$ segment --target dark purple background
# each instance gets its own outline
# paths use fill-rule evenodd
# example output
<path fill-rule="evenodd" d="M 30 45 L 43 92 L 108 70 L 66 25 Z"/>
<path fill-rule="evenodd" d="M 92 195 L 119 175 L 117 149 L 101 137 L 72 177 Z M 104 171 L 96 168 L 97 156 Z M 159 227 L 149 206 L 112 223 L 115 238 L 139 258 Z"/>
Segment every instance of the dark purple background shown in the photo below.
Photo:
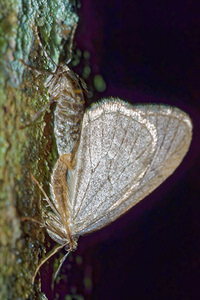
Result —
<path fill-rule="evenodd" d="M 88 236 L 80 238 L 78 249 L 64 265 L 60 273 L 67 276 L 66 280 L 61 280 L 59 285 L 55 285 L 54 296 L 50 291 L 48 281 L 51 276 L 52 270 L 47 266 L 43 273 L 42 281 L 44 290 L 50 299 L 54 299 L 56 293 L 59 293 L 59 299 L 63 299 L 67 293 L 72 294 L 74 286 L 75 294 L 83 295 L 84 299 L 107 300 L 135 299 L 162 300 L 176 299 L 187 300 L 200 299 L 200 156 L 200 140 L 199 135 L 200 121 L 200 26 L 199 1 L 170 0 L 166 1 L 122 0 L 103 0 L 99 1 L 83 0 L 79 11 L 80 21 L 75 40 L 79 49 L 89 51 L 91 55 L 90 61 L 92 70 L 92 74 L 87 83 L 90 84 L 94 74 L 102 74 L 107 84 L 107 90 L 102 94 L 94 93 L 94 102 L 105 96 L 116 96 L 133 103 L 138 102 L 143 103 L 150 102 L 174 105 L 184 110 L 191 116 L 194 126 L 194 136 L 190 150 L 180 167 L 165 183 L 128 213 L 107 227 Z M 83 282 L 87 274 L 92 278 L 92 288 L 87 291 Z M 80 266 L 74 262 L 77 255 L 82 256 L 83 262 Z M 81 76 L 81 65 L 75 69 Z"/>

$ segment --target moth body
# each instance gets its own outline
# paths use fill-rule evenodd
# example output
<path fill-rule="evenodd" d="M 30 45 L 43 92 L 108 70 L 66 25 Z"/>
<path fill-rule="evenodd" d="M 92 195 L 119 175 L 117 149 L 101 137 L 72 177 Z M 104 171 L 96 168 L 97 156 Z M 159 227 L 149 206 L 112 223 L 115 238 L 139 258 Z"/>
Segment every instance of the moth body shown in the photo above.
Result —
<path fill-rule="evenodd" d="M 80 137 L 81 125 L 82 120 L 84 111 L 84 91 L 86 88 L 83 81 L 66 65 L 62 64 L 57 66 L 54 72 L 48 76 L 45 82 L 45 87 L 48 87 L 49 91 L 50 98 L 50 102 L 56 101 L 56 108 L 54 114 L 54 132 L 56 140 L 59 156 L 69 153 L 73 153 L 75 150 Z"/>
<path fill-rule="evenodd" d="M 55 165 L 51 178 L 51 201 L 54 209 L 46 221 L 49 235 L 56 241 L 61 244 L 69 243 L 70 249 L 74 250 L 78 237 L 100 229 L 112 222 L 126 212 L 149 194 L 171 175 L 181 162 L 188 150 L 192 135 L 192 124 L 189 116 L 177 108 L 163 105 L 131 105 L 118 99 L 110 98 L 97 103 L 84 113 L 80 141 L 72 164 L 67 155 L 61 155 Z"/>

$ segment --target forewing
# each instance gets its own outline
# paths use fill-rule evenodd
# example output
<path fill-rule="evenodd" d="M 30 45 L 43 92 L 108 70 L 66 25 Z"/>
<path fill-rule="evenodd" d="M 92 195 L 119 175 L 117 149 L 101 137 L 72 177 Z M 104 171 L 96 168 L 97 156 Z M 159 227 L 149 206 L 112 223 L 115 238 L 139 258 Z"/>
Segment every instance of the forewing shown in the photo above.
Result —
<path fill-rule="evenodd" d="M 71 205 L 72 205 L 72 220 L 74 233 L 80 234 L 84 234 L 101 228 L 113 221 L 129 209 L 146 196 L 162 183 L 176 168 L 180 163 L 187 152 L 190 144 L 192 127 L 189 117 L 179 109 L 172 107 L 160 105 L 139 105 L 133 106 L 119 100 L 111 100 L 98 103 L 85 113 L 83 121 L 80 143 L 77 153 L 77 162 L 75 170 L 68 174 L 68 187 Z"/>

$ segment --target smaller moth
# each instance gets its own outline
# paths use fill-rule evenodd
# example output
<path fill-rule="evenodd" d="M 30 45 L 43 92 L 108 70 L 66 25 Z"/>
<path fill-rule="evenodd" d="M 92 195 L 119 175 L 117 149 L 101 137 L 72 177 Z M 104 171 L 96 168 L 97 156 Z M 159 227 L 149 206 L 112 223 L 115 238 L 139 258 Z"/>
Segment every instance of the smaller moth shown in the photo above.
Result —
<path fill-rule="evenodd" d="M 46 200 L 51 208 L 51 212 L 47 211 L 43 226 L 47 229 L 49 236 L 60 245 L 55 250 L 39 264 L 34 275 L 33 280 L 42 264 L 64 246 L 67 252 L 61 261 L 55 276 L 69 253 L 76 250 L 79 237 L 105 227 L 125 213 L 154 190 L 166 179 L 170 176 L 179 165 L 188 151 L 192 136 L 192 123 L 188 115 L 176 107 L 152 104 L 140 105 L 131 105 L 119 99 L 110 98 L 94 104 L 91 108 L 87 109 L 83 117 L 80 141 L 73 160 L 69 159 L 70 153 L 61 155 L 55 165 L 51 178 L 51 199 L 47 197 L 39 183 Z"/>
<path fill-rule="evenodd" d="M 44 85 L 49 88 L 48 90 L 50 97 L 50 102 L 56 101 L 56 108 L 54 114 L 54 132 L 59 156 L 76 151 L 77 144 L 79 140 L 81 128 L 81 124 L 83 116 L 84 110 L 84 97 L 83 90 L 86 90 L 84 83 L 67 65 L 60 64 L 47 78 Z"/>
<path fill-rule="evenodd" d="M 74 153 L 78 145 L 80 135 L 82 119 L 83 118 L 85 102 L 84 95 L 87 91 L 87 86 L 83 79 L 81 78 L 67 66 L 71 60 L 73 40 L 76 28 L 75 25 L 72 30 L 70 44 L 70 58 L 66 64 L 62 63 L 58 65 L 49 57 L 41 42 L 37 28 L 35 28 L 35 32 L 37 40 L 40 46 L 43 50 L 45 57 L 50 60 L 55 67 L 51 72 L 47 71 L 34 70 L 38 76 L 43 74 L 47 75 L 47 79 L 45 80 L 44 85 L 48 89 L 49 97 L 50 95 L 49 103 L 36 113 L 32 120 L 32 122 L 36 120 L 41 113 L 50 105 L 54 102 L 56 102 L 56 108 L 54 114 L 54 132 L 59 156 L 69 153 Z M 20 60 L 26 67 L 32 70 L 33 68 Z M 73 159 L 70 156 L 69 159 Z"/>

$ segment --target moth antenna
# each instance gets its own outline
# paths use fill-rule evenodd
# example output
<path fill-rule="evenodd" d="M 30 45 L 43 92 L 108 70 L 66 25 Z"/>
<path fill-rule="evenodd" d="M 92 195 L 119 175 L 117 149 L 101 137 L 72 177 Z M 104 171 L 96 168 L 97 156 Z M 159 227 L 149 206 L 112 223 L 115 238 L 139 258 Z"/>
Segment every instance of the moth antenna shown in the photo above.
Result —
<path fill-rule="evenodd" d="M 70 249 L 69 249 L 62 259 L 61 258 L 59 266 L 54 276 L 54 282 L 56 280 L 58 273 L 59 273 L 62 266 L 64 262 L 68 256 L 71 251 Z"/>
<path fill-rule="evenodd" d="M 39 270 L 44 263 L 48 260 L 56 253 L 62 248 L 68 244 L 69 243 L 66 243 L 64 244 L 54 248 L 52 251 L 50 251 L 48 255 L 42 260 L 41 261 L 37 267 L 32 278 L 32 284 L 34 284 L 35 278 Z M 31 221 L 38 224 L 42 227 L 44 227 L 50 230 L 51 230 L 50 228 L 39 221 L 38 221 L 35 219 L 28 217 L 25 217 L 21 218 L 21 220 L 22 222 L 27 221 Z M 68 250 L 67 255 L 65 255 L 61 261 L 62 263 L 60 263 L 59 267 L 56 273 L 55 278 L 56 279 L 58 273 L 63 263 L 66 258 L 70 251 L 69 252 Z"/>
<path fill-rule="evenodd" d="M 73 24 L 75 25 L 73 26 L 71 35 L 70 40 L 70 45 L 69 50 L 70 56 L 68 60 L 66 62 L 67 65 L 71 62 L 72 58 L 72 51 L 74 38 L 76 29 L 77 29 L 77 24 Z"/>
<path fill-rule="evenodd" d="M 51 251 L 49 253 L 45 258 L 41 260 L 41 261 L 37 267 L 32 278 L 32 284 L 34 284 L 35 278 L 39 270 L 44 263 L 48 260 L 61 249 L 66 245 L 68 244 L 66 243 L 62 245 L 60 245 L 57 247 L 56 247 Z"/>
<path fill-rule="evenodd" d="M 39 44 L 39 45 L 43 51 L 46 58 L 51 61 L 52 65 L 53 64 L 55 68 L 55 70 L 51 72 L 54 72 L 58 66 L 57 65 L 48 54 L 41 41 L 39 34 L 38 27 L 36 26 L 34 26 L 32 27 L 35 33 L 37 40 Z"/>

